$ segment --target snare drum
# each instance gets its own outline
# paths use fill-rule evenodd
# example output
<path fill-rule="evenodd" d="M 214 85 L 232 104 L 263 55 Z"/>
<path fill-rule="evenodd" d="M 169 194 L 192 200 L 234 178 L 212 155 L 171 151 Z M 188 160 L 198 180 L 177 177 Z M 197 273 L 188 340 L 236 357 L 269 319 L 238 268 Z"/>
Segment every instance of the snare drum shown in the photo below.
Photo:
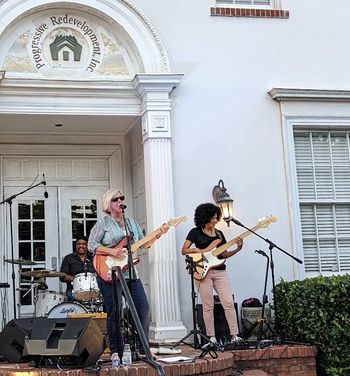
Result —
<path fill-rule="evenodd" d="M 73 314 L 88 313 L 88 311 L 85 307 L 78 303 L 74 302 L 64 302 L 52 308 L 48 314 L 47 318 L 66 318 L 70 315 Z"/>
<path fill-rule="evenodd" d="M 73 295 L 75 299 L 82 301 L 88 301 L 100 298 L 100 291 L 98 287 L 97 280 L 94 273 L 87 272 L 89 273 L 81 273 L 76 275 L 73 280 Z"/>
<path fill-rule="evenodd" d="M 35 316 L 38 317 L 42 317 L 47 316 L 51 309 L 56 306 L 66 301 L 66 295 L 62 293 L 57 292 L 48 290 L 43 290 L 45 291 L 38 291 L 35 302 Z"/>

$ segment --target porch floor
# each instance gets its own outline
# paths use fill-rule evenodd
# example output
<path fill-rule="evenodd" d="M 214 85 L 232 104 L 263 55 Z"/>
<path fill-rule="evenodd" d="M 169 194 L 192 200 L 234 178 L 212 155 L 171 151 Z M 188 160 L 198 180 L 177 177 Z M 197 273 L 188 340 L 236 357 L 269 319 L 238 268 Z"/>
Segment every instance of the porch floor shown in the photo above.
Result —
<path fill-rule="evenodd" d="M 202 351 L 186 345 L 182 345 L 177 347 L 183 351 L 178 355 L 194 358 L 193 362 L 189 363 L 165 364 L 159 360 L 175 355 L 158 355 L 159 363 L 163 365 L 166 376 L 195 375 L 220 376 L 218 375 L 251 376 L 316 376 L 316 350 L 313 346 L 293 345 L 285 345 L 271 346 L 261 349 L 231 350 L 217 353 L 218 357 L 214 358 L 207 354 L 202 358 L 198 358 Z M 103 353 L 100 359 L 106 361 L 99 366 L 79 369 L 36 368 L 27 363 L 14 363 L 0 362 L 0 376 L 13 376 L 17 375 L 26 376 L 85 376 L 89 375 L 110 376 L 155 376 L 159 373 L 144 361 L 138 361 L 127 367 L 121 366 L 115 369 L 110 365 L 108 353 Z"/>

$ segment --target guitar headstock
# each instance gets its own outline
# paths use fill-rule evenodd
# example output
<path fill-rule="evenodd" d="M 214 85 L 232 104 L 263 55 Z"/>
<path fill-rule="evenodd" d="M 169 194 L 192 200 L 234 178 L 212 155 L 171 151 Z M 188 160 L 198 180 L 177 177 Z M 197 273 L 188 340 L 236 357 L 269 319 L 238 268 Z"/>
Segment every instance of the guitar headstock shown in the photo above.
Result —
<path fill-rule="evenodd" d="M 257 226 L 260 228 L 264 228 L 269 226 L 272 223 L 277 221 L 277 217 L 270 215 L 272 216 L 264 217 L 258 220 Z"/>
<path fill-rule="evenodd" d="M 185 216 L 182 216 L 175 218 L 168 221 L 167 224 L 170 226 L 176 226 L 182 222 L 187 221 L 187 217 Z"/>

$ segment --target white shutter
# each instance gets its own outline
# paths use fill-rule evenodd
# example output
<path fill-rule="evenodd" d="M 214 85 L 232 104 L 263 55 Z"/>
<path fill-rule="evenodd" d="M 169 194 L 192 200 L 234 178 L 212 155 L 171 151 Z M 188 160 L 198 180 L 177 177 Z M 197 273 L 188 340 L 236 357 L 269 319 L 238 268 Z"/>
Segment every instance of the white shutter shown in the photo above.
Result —
<path fill-rule="evenodd" d="M 305 265 L 305 272 L 329 272 L 350 271 L 350 159 L 349 134 L 344 132 L 314 132 L 296 131 L 294 135 L 297 180 L 300 204 L 300 215 Z"/>

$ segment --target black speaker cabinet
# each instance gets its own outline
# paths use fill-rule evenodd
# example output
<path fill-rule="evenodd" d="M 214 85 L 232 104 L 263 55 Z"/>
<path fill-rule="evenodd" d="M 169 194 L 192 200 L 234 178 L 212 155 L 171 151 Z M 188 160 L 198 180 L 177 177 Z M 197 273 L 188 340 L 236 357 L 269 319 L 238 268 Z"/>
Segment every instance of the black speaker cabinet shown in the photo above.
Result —
<path fill-rule="evenodd" d="M 43 322 L 35 321 L 28 336 L 25 340 L 23 354 L 30 357 L 30 359 L 35 361 L 36 366 L 54 367 L 58 366 L 63 367 L 87 367 L 95 364 L 105 349 L 105 344 L 104 337 L 98 324 L 93 320 L 89 318 L 68 318 L 64 319 L 46 319 Z"/>
<path fill-rule="evenodd" d="M 0 354 L 6 359 L 10 362 L 15 363 L 21 362 L 28 361 L 28 357 L 24 357 L 23 354 L 25 338 L 29 333 L 32 327 L 35 320 L 43 320 L 41 319 L 28 318 L 24 319 L 16 319 L 12 320 L 8 323 L 0 334 Z"/>
<path fill-rule="evenodd" d="M 220 302 L 215 301 L 214 306 L 214 320 L 215 334 L 217 341 L 224 343 L 231 338 L 229 329 L 225 315 L 224 310 Z M 196 308 L 197 310 L 197 321 L 198 325 L 202 332 L 206 335 L 206 330 L 203 318 L 203 309 L 202 304 L 197 304 Z M 237 315 L 237 303 L 235 303 L 235 310 Z M 239 321 L 237 316 L 237 326 Z"/>

